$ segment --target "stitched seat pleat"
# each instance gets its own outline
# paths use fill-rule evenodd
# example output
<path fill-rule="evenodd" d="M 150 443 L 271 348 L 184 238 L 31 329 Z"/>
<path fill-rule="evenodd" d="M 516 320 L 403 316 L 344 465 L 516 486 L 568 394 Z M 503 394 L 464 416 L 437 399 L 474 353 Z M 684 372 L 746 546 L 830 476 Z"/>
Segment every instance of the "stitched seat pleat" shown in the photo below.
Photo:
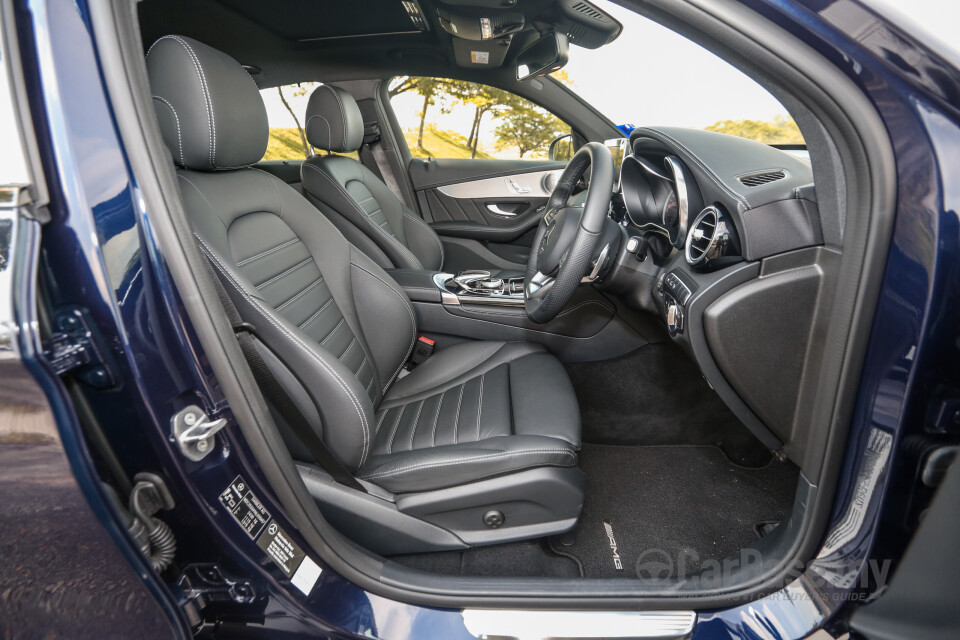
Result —
<path fill-rule="evenodd" d="M 253 283 L 266 303 L 315 342 L 332 353 L 356 376 L 375 402 L 380 391 L 376 382 L 376 372 L 363 347 L 348 325 L 316 263 L 303 243 L 283 220 L 270 213 L 254 213 L 236 220 L 228 233 L 238 268 Z"/>

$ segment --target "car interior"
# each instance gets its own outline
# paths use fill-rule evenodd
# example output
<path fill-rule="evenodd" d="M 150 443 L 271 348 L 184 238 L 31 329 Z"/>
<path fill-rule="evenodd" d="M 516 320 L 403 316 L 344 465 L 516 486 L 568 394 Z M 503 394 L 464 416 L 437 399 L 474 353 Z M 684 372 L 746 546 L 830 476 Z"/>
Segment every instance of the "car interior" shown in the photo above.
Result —
<path fill-rule="evenodd" d="M 552 75 L 569 59 L 624 37 L 620 22 L 589 0 L 406 0 L 332 1 L 144 0 L 136 6 L 143 74 L 184 215 L 237 333 L 253 339 L 246 354 L 298 477 L 323 516 L 314 525 L 348 563 L 380 582 L 426 591 L 581 594 L 685 593 L 704 589 L 703 572 L 751 552 L 762 559 L 752 575 L 741 566 L 723 587 L 756 586 L 804 552 L 825 526 L 824 500 L 843 448 L 842 410 L 837 408 L 853 299 L 842 293 L 852 239 L 865 243 L 865 226 L 855 227 L 851 153 L 800 83 L 792 85 L 669 13 L 631 3 L 628 7 L 697 39 L 759 82 L 791 110 L 807 143 L 799 152 L 740 137 L 697 129 L 642 123 L 627 134 Z M 569 125 L 570 154 L 541 153 L 525 159 L 415 157 L 391 104 L 391 86 L 408 77 L 453 78 L 498 87 L 544 108 Z M 270 130 L 261 90 L 313 82 L 301 128 L 311 153 L 302 160 L 263 161 Z M 608 69 L 612 82 L 642 82 L 642 73 Z"/>

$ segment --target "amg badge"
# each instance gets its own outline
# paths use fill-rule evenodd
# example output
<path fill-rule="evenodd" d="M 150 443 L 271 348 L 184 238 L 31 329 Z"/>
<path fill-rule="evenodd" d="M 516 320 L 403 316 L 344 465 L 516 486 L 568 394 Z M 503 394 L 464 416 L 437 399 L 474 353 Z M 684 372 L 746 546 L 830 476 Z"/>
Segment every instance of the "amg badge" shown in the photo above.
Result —
<path fill-rule="evenodd" d="M 612 551 L 612 555 L 615 567 L 618 570 L 623 570 L 621 558 L 618 552 L 618 546 L 613 533 L 612 525 L 608 522 L 604 521 L 604 526 L 609 542 L 609 546 Z"/>

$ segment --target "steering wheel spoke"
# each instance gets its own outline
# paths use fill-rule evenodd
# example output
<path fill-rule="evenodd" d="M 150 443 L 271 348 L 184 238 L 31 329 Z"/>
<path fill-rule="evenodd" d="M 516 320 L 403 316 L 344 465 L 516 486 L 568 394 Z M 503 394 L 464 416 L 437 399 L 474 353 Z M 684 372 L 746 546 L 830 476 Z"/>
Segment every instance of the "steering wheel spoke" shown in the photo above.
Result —
<path fill-rule="evenodd" d="M 540 298 L 548 292 L 555 282 L 555 278 L 544 274 L 538 271 L 532 278 L 528 278 L 525 287 L 526 298 Z"/>
<path fill-rule="evenodd" d="M 605 265 L 610 248 L 605 246 L 596 260 L 592 259 L 600 241 L 610 204 L 614 171 L 613 160 L 609 150 L 602 144 L 591 142 L 579 149 L 569 163 L 558 181 L 537 232 L 528 262 L 524 289 L 525 305 L 528 317 L 535 322 L 542 323 L 550 321 L 561 312 L 581 284 L 595 282 Z M 591 171 L 591 182 L 587 189 L 585 201 L 582 207 L 568 205 L 571 194 L 589 167 Z"/>

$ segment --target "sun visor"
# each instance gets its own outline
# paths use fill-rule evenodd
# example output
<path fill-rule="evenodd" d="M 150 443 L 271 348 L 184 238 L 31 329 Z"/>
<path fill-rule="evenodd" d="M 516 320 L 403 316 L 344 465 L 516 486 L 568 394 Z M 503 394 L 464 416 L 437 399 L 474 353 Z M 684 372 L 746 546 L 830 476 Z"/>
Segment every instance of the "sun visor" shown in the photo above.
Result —
<path fill-rule="evenodd" d="M 464 68 L 498 68 L 502 66 L 511 43 L 512 35 L 507 37 L 494 40 L 476 41 L 453 37 L 452 41 L 457 65 Z"/>

